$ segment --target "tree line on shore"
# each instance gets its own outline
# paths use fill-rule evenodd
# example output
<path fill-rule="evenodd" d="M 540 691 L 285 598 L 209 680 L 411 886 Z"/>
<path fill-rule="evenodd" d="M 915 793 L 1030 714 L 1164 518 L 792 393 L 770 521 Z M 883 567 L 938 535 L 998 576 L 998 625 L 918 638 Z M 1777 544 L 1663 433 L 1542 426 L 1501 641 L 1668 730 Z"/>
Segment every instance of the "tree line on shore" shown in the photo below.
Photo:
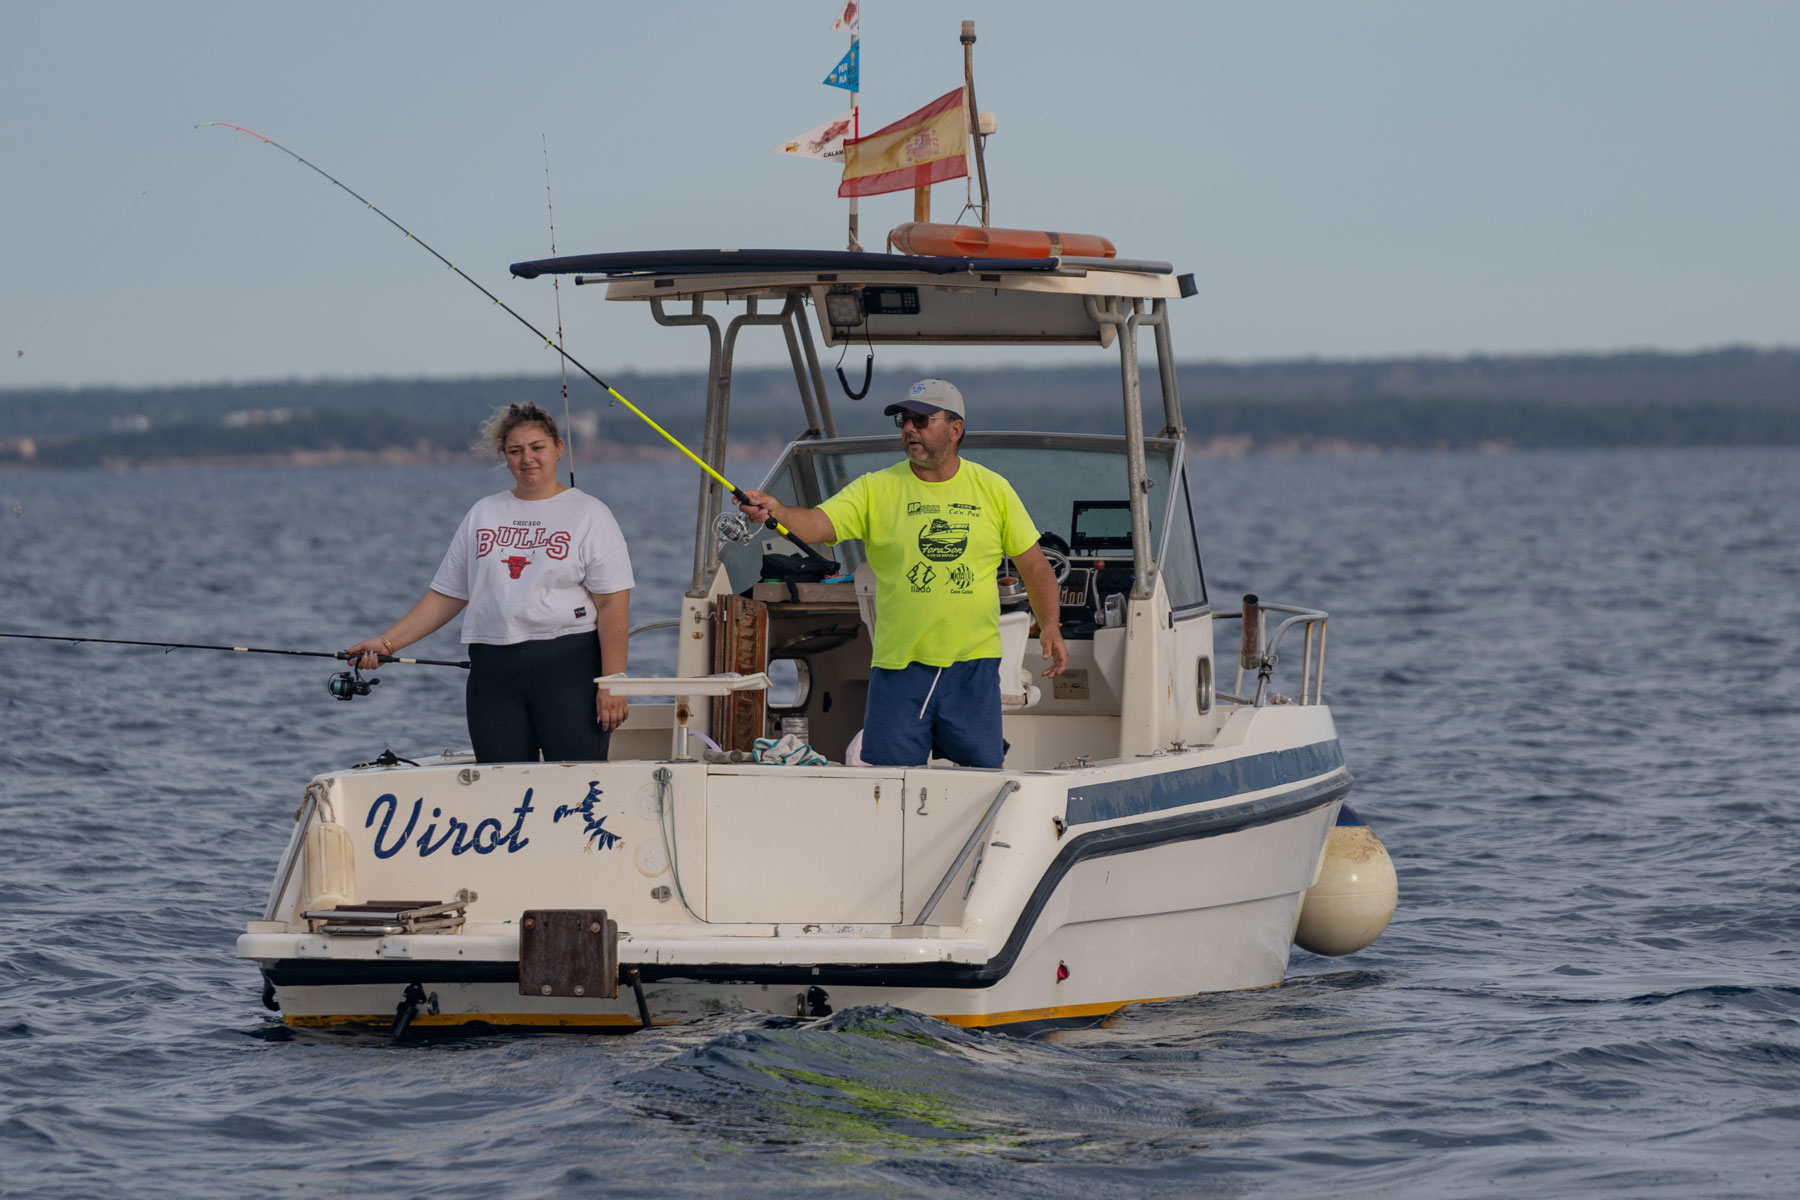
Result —
<path fill-rule="evenodd" d="M 1706 352 L 1182 364 L 1178 372 L 1187 434 L 1196 443 L 1240 451 L 1361 448 L 1385 450 L 1800 444 L 1800 351 L 1733 348 Z M 554 375 L 452 380 L 325 380 L 139 388 L 0 390 L 0 464 L 50 466 L 364 455 L 423 460 L 468 457 L 476 424 L 497 404 L 533 400 L 561 416 L 561 386 Z M 990 367 L 954 372 L 980 428 L 1116 432 L 1120 426 L 1117 367 Z M 779 443 L 805 427 L 790 369 L 739 369 L 733 381 L 732 438 Z M 667 445 L 629 411 L 571 380 L 575 432 L 586 457 L 637 456 Z M 697 446 L 705 397 L 705 376 L 695 373 L 618 376 L 611 382 L 680 439 Z M 931 368 L 880 362 L 873 391 L 862 403 L 831 396 L 839 434 L 890 433 L 881 399 Z M 1163 426 L 1161 393 L 1151 366 L 1143 379 L 1147 430 Z"/>

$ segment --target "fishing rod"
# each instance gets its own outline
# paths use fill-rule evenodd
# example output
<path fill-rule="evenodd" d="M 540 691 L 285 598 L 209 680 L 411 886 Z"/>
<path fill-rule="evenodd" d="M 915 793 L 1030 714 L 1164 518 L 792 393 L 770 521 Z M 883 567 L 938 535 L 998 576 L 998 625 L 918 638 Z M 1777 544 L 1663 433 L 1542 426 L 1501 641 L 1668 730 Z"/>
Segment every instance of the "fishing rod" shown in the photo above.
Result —
<path fill-rule="evenodd" d="M 744 503 L 749 499 L 744 491 L 697 455 L 624 396 L 515 310 L 374 204 L 310 161 L 270 138 L 238 125 L 214 121 L 195 124 L 195 128 L 214 126 L 243 132 L 281 151 L 360 202 L 465 280 L 530 331 L 648 425 L 713 479 L 726 488 L 737 502 Z M 771 516 L 764 525 L 787 537 L 807 555 L 821 562 L 831 561 Z"/>
<path fill-rule="evenodd" d="M 106 638 L 75 635 L 52 635 L 0 632 L 0 638 L 67 642 L 76 644 L 93 643 L 161 648 L 165 653 L 177 649 L 213 650 L 241 653 L 325 658 L 352 662 L 351 670 L 334 674 L 328 681 L 328 691 L 338 699 L 349 702 L 359 695 L 369 695 L 373 686 L 381 682 L 379 678 L 364 678 L 357 664 L 362 657 L 345 651 L 329 652 L 222 645 L 162 642 Z M 469 661 L 440 660 L 377 654 L 380 662 L 470 669 Z"/>

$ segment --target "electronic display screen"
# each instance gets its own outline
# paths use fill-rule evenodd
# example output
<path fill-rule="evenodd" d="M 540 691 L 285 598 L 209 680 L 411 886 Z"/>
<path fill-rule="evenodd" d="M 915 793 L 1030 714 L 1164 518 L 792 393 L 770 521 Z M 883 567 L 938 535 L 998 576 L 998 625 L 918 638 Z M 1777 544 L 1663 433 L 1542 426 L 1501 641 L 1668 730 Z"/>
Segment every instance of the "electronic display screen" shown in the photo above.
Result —
<path fill-rule="evenodd" d="M 1102 501 L 1075 501 L 1073 505 L 1070 548 L 1073 554 L 1086 557 L 1105 552 L 1128 550 L 1132 548 L 1130 502 L 1126 500 L 1106 500 Z"/>
<path fill-rule="evenodd" d="M 917 315 L 920 311 L 918 288 L 909 286 L 869 287 L 863 289 L 863 308 L 867 315 Z"/>

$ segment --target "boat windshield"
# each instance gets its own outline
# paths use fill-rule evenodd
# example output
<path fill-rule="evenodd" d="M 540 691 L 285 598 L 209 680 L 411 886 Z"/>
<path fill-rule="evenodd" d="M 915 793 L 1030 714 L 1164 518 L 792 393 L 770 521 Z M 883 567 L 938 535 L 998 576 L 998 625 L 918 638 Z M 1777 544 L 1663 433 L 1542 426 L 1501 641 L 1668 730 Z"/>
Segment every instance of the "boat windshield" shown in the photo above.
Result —
<path fill-rule="evenodd" d="M 1081 558 L 1101 558 L 1129 564 L 1132 554 L 1127 506 L 1129 494 L 1124 440 L 1112 437 L 1030 434 L 972 433 L 966 436 L 961 455 L 1001 474 L 1013 485 L 1040 532 L 1056 535 Z M 763 488 L 787 503 L 815 505 L 862 474 L 886 468 L 900 459 L 895 441 L 886 437 L 793 444 L 771 472 Z M 1177 525 L 1168 538 L 1162 570 L 1172 607 L 1178 611 L 1203 606 L 1205 599 L 1185 479 L 1180 479 L 1174 511 Z M 1149 512 L 1152 559 L 1164 546 L 1163 530 L 1176 442 L 1146 438 L 1146 474 L 1151 483 Z M 761 540 L 724 555 L 734 589 L 740 590 L 754 580 L 761 554 Z M 831 551 L 847 572 L 866 559 L 860 541 L 845 541 Z"/>

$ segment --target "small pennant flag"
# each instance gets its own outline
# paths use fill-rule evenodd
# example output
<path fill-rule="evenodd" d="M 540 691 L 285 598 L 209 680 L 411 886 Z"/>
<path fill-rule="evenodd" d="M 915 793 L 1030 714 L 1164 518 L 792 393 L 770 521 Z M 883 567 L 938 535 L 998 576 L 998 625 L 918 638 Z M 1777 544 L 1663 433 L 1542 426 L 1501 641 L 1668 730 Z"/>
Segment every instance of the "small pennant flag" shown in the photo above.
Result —
<path fill-rule="evenodd" d="M 851 91 L 859 91 L 859 42 L 853 42 L 849 50 L 822 82 L 826 85 L 842 88 Z"/>
<path fill-rule="evenodd" d="M 789 157 L 823 159 L 840 163 L 843 157 L 845 140 L 853 130 L 855 113 L 851 110 L 783 144 L 773 148 L 773 152 Z"/>
<path fill-rule="evenodd" d="M 859 35 L 860 13 L 860 0 L 844 0 L 841 13 L 832 23 L 830 33 L 847 33 L 854 36 Z"/>
<path fill-rule="evenodd" d="M 842 180 L 838 193 L 839 197 L 864 196 L 920 187 L 967 175 L 967 130 L 963 90 L 960 86 L 894 123 L 865 136 L 846 141 Z"/>

